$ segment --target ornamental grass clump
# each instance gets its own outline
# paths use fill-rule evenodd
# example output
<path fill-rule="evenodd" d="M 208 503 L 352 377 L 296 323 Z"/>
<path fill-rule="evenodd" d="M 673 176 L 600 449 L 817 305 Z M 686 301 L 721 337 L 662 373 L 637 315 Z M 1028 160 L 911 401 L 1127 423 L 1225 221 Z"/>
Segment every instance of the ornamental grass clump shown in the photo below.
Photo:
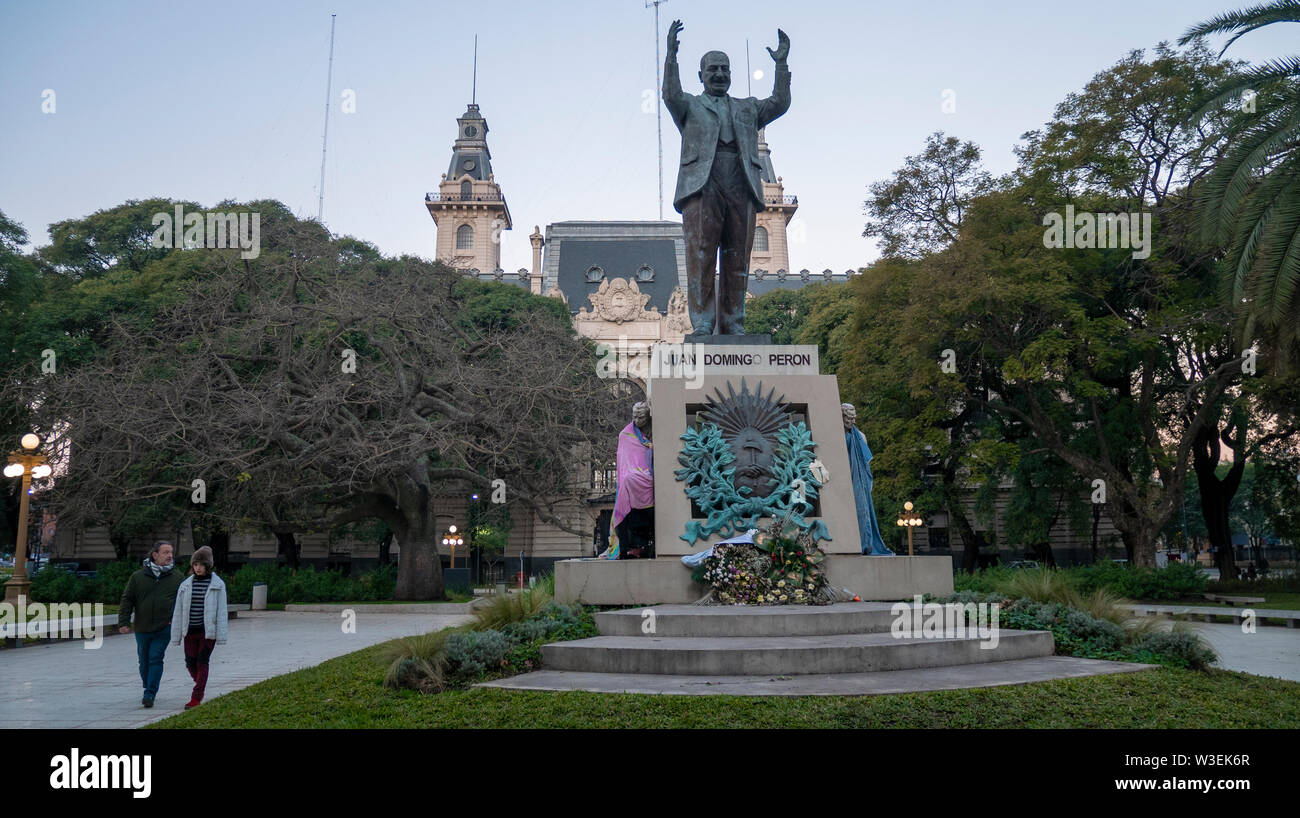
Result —
<path fill-rule="evenodd" d="M 476 630 L 499 629 L 511 623 L 521 622 L 537 614 L 551 601 L 551 594 L 541 586 L 513 593 L 497 594 L 476 605 L 473 611 L 476 620 L 472 627 Z"/>
<path fill-rule="evenodd" d="M 1019 570 L 1010 572 L 995 580 L 995 589 L 1012 599 L 1028 598 L 1038 602 L 1050 602 L 1079 608 L 1080 597 L 1073 582 L 1063 572 L 1048 568 L 1035 570 Z"/>
<path fill-rule="evenodd" d="M 500 621 L 523 610 L 532 611 L 521 620 L 507 622 L 498 628 L 484 628 L 482 618 L 461 627 L 393 641 L 381 656 L 387 667 L 383 683 L 393 689 L 412 689 L 428 693 L 464 687 L 483 678 L 510 675 L 535 669 L 540 663 L 540 645 L 549 642 L 585 638 L 598 635 L 593 618 L 579 605 L 561 605 L 545 599 L 543 594 L 530 594 L 510 605 L 500 604 L 493 619 Z"/>

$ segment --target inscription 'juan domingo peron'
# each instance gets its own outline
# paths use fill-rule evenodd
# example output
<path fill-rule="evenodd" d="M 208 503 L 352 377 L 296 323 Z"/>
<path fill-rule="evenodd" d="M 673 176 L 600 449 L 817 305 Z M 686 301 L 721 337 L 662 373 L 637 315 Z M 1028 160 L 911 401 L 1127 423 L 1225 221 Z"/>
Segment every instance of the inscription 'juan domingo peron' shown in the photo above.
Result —
<path fill-rule="evenodd" d="M 703 357 L 704 366 L 753 366 L 765 363 L 770 366 L 809 366 L 813 363 L 809 354 L 773 353 L 706 353 Z M 682 355 L 682 362 L 688 365 L 693 365 L 697 358 L 693 355 Z M 670 362 L 675 363 L 679 362 L 670 358 Z"/>
<path fill-rule="evenodd" d="M 652 351 L 651 377 L 687 377 L 703 373 L 750 375 L 779 374 L 819 375 L 819 358 L 816 346 L 806 345 L 779 346 L 709 345 L 687 343 L 683 344 L 657 344 Z"/>

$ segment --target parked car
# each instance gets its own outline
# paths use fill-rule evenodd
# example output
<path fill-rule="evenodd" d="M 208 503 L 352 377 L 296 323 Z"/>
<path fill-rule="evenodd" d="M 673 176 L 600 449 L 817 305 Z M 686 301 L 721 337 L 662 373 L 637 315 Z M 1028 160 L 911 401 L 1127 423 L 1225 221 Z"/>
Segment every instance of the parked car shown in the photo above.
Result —
<path fill-rule="evenodd" d="M 1007 564 L 1007 567 L 1013 569 L 1036 570 L 1040 569 L 1041 565 L 1038 561 L 1032 560 L 1013 560 Z"/>

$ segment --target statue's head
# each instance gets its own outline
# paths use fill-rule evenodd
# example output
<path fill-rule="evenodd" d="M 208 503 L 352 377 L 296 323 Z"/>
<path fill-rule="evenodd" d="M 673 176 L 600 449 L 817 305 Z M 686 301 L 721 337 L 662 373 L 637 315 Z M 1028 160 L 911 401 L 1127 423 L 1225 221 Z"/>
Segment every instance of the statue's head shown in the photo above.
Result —
<path fill-rule="evenodd" d="M 633 422 L 639 428 L 643 429 L 650 423 L 650 408 L 648 402 L 637 402 L 633 408 Z"/>
<path fill-rule="evenodd" d="M 725 53 L 720 51 L 710 51 L 701 56 L 699 77 L 705 88 L 707 94 L 721 96 L 728 92 L 731 82 L 729 59 Z"/>
<path fill-rule="evenodd" d="M 856 420 L 856 409 L 853 404 L 845 403 L 841 405 L 844 426 L 846 431 L 854 428 Z"/>

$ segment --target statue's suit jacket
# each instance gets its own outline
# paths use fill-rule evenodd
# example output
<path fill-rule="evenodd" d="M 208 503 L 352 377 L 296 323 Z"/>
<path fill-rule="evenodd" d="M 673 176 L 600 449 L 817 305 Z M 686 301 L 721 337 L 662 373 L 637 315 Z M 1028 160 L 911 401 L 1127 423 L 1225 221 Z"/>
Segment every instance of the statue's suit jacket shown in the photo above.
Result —
<path fill-rule="evenodd" d="M 669 57 L 665 65 L 663 100 L 682 136 L 681 159 L 673 207 L 681 214 L 684 201 L 701 190 L 709 179 L 721 125 L 721 116 L 715 109 L 715 104 L 707 94 L 695 95 L 683 92 L 676 57 Z M 777 63 L 773 94 L 767 99 L 730 97 L 733 129 L 751 195 L 759 211 L 765 207 L 760 173 L 762 165 L 757 148 L 757 131 L 785 113 L 790 105 L 790 73 L 785 63 Z"/>

